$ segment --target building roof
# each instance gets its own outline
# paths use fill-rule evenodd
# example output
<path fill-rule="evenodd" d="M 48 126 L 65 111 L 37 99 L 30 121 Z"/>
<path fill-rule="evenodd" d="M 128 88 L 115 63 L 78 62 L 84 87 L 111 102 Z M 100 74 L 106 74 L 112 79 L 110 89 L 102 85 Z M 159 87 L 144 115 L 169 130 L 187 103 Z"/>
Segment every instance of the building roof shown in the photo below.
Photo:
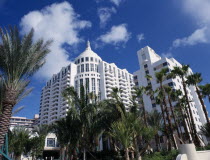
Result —
<path fill-rule="evenodd" d="M 87 40 L 87 46 L 84 52 L 81 53 L 75 60 L 76 62 L 76 60 L 81 58 L 84 57 L 92 57 L 97 58 L 101 60 L 101 57 L 97 56 L 99 55 L 93 51 L 92 50 L 90 44 L 89 40 L 88 42 Z"/>

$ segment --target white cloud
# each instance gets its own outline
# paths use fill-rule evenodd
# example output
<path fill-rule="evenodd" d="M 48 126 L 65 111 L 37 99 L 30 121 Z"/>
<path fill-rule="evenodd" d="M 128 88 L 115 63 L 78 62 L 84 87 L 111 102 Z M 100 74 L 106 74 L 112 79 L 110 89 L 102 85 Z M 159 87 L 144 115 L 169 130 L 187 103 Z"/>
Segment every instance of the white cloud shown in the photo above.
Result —
<path fill-rule="evenodd" d="M 106 7 L 103 7 L 98 9 L 98 14 L 100 21 L 100 27 L 105 27 L 107 23 L 111 18 L 111 15 L 114 13 L 116 13 L 116 9 L 114 7 L 110 8 Z"/>
<path fill-rule="evenodd" d="M 179 38 L 174 41 L 173 42 L 173 47 L 185 46 L 190 45 L 195 45 L 199 43 L 210 43 L 210 1 L 208 0 L 182 0 L 181 2 L 181 6 L 184 12 L 189 15 L 194 19 L 196 20 L 196 24 L 198 25 L 198 29 L 195 30 L 191 35 L 181 38 Z"/>
<path fill-rule="evenodd" d="M 173 47 L 185 46 L 190 45 L 194 45 L 200 43 L 207 43 L 208 41 L 207 37 L 206 36 L 206 32 L 207 28 L 205 26 L 204 28 L 198 29 L 190 35 L 190 36 L 179 39 L 174 40 L 173 43 Z"/>
<path fill-rule="evenodd" d="M 124 0 L 109 0 L 117 6 L 121 5 L 119 4 Z"/>
<path fill-rule="evenodd" d="M 139 43 L 143 40 L 145 39 L 144 34 L 142 33 L 140 34 L 139 34 L 136 36 L 137 40 Z"/>
<path fill-rule="evenodd" d="M 162 57 L 170 58 L 173 57 L 171 52 L 165 52 L 167 53 L 162 53 L 161 56 Z"/>
<path fill-rule="evenodd" d="M 124 44 L 130 39 L 131 35 L 131 34 L 127 29 L 127 25 L 125 24 L 120 24 L 122 25 L 114 26 L 112 27 L 110 31 L 105 34 L 100 36 L 98 39 L 100 41 L 106 44 L 110 44 L 117 45 L 120 43 L 124 43 Z"/>
<path fill-rule="evenodd" d="M 91 23 L 88 21 L 79 20 L 79 15 L 75 13 L 75 12 L 71 5 L 67 2 L 63 2 L 61 3 L 56 3 L 46 7 L 39 11 L 34 11 L 30 12 L 22 18 L 20 23 L 21 29 L 23 34 L 26 33 L 33 27 L 35 31 L 34 40 L 36 40 L 43 37 L 46 40 L 53 39 L 53 43 L 51 47 L 51 53 L 47 55 L 46 59 L 46 63 L 43 67 L 36 75 L 43 78 L 50 78 L 54 74 L 58 72 L 64 66 L 68 65 L 70 61 L 69 60 L 69 56 L 66 50 L 61 45 L 76 45 L 82 41 L 82 39 L 79 35 L 79 32 L 83 29 L 91 27 Z"/>

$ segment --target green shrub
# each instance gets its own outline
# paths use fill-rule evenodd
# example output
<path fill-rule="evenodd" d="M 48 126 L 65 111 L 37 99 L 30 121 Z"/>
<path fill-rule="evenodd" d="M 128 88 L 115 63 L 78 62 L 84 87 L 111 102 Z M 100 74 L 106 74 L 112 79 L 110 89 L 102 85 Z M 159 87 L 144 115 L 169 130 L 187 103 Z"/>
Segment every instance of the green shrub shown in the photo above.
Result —
<path fill-rule="evenodd" d="M 142 159 L 145 160 L 175 160 L 178 154 L 178 151 L 177 150 L 173 150 L 171 151 L 167 151 L 155 152 L 151 154 L 148 154 L 144 155 Z"/>

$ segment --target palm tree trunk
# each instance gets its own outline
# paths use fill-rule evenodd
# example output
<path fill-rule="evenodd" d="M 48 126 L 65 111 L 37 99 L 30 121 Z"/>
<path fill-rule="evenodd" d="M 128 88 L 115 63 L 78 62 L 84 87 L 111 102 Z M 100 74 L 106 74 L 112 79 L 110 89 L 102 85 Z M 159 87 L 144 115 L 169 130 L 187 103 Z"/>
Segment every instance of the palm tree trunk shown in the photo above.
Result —
<path fill-rule="evenodd" d="M 160 146 L 159 139 L 159 135 L 157 133 L 155 136 L 155 140 L 157 151 L 158 153 L 160 150 Z"/>
<path fill-rule="evenodd" d="M 138 138 L 134 137 L 134 141 L 135 151 L 136 159 L 139 160 L 140 158 L 139 146 L 138 145 L 137 139 Z"/>
<path fill-rule="evenodd" d="M 143 112 L 145 125 L 147 126 L 147 122 L 146 113 L 145 109 L 144 102 L 142 102 Z"/>
<path fill-rule="evenodd" d="M 170 95 L 168 95 L 168 98 L 171 111 L 174 121 L 174 123 L 176 127 L 177 133 L 179 138 L 182 139 L 181 135 L 179 131 L 179 129 L 176 118 L 174 112 L 172 104 L 170 97 Z M 182 144 L 181 140 L 180 143 L 181 144 Z"/>
<path fill-rule="evenodd" d="M 200 92 L 198 88 L 198 86 L 194 86 L 196 87 L 196 91 L 199 99 L 202 106 L 202 108 L 204 112 L 207 122 L 208 123 L 210 124 L 210 119 L 209 121 L 208 113 L 206 109 L 205 105 Z"/>
<path fill-rule="evenodd" d="M 171 136 L 173 143 L 174 147 L 177 149 L 176 143 L 175 139 L 173 135 L 173 129 L 170 117 L 168 110 L 167 104 L 166 101 L 165 91 L 163 87 L 162 82 L 160 82 L 160 89 L 162 90 L 163 94 L 163 104 L 165 107 L 165 111 L 167 116 L 167 120 L 169 125 L 169 129 L 171 134 Z"/>
<path fill-rule="evenodd" d="M 86 160 L 86 148 L 84 148 L 83 151 L 83 160 Z"/>
<path fill-rule="evenodd" d="M 164 105 L 160 104 L 162 116 L 163 118 L 164 126 L 166 134 L 166 136 L 169 142 L 169 146 L 168 147 L 170 151 L 171 148 L 170 137 L 168 131 L 168 129 L 166 123 L 165 115 L 164 111 L 163 106 Z"/>
<path fill-rule="evenodd" d="M 130 160 L 129 155 L 129 149 L 127 147 L 125 150 L 125 160 Z"/>
<path fill-rule="evenodd" d="M 194 142 L 196 146 L 200 146 L 200 140 L 199 140 L 195 126 L 195 124 L 192 111 L 190 107 L 190 104 L 187 93 L 186 85 L 183 76 L 182 78 L 182 82 L 185 95 L 187 102 L 188 109 L 189 111 L 192 124 L 193 134 Z"/>
<path fill-rule="evenodd" d="M 185 108 L 186 115 L 186 119 L 185 116 L 184 112 L 181 107 L 180 108 L 183 119 L 183 124 L 185 132 L 188 137 L 189 141 L 189 143 L 192 143 L 193 142 L 192 137 L 192 132 L 189 120 L 190 117 L 189 116 L 187 109 Z M 188 130 L 189 127 L 189 132 Z"/>
<path fill-rule="evenodd" d="M 3 98 L 2 107 L 2 114 L 0 118 L 0 149 L 4 144 L 4 140 L 5 136 L 8 131 L 10 123 L 10 118 L 12 114 L 12 111 L 13 107 L 16 103 L 16 92 L 17 91 L 13 90 L 6 89 L 5 94 L 5 98 Z"/>

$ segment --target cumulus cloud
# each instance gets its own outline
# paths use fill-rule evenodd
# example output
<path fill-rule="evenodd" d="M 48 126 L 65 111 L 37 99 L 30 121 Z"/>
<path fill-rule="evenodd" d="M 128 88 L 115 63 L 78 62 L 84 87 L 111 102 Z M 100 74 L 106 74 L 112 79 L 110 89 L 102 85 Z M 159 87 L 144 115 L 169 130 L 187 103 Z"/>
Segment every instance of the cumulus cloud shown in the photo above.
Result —
<path fill-rule="evenodd" d="M 80 37 L 79 32 L 83 29 L 91 27 L 91 23 L 89 21 L 81 20 L 78 14 L 76 14 L 72 6 L 67 2 L 63 2 L 61 3 L 56 3 L 46 7 L 41 10 L 34 11 L 30 12 L 22 18 L 20 23 L 21 31 L 23 34 L 28 32 L 33 27 L 35 31 L 34 40 L 36 40 L 40 38 L 44 38 L 45 40 L 52 39 L 53 43 L 51 47 L 51 53 L 47 55 L 46 59 L 46 63 L 43 67 L 37 74 L 37 76 L 48 79 L 54 74 L 58 72 L 64 66 L 68 65 L 70 61 L 69 60 L 69 56 L 66 50 L 62 47 L 63 45 L 74 46 L 81 42 L 82 38 Z"/>
<path fill-rule="evenodd" d="M 113 7 L 109 8 L 107 7 L 103 7 L 98 9 L 98 14 L 100 21 L 100 27 L 102 27 L 102 28 L 106 26 L 107 22 L 111 19 L 112 14 L 116 13 L 116 9 Z"/>
<path fill-rule="evenodd" d="M 120 43 L 124 43 L 124 44 L 130 39 L 131 35 L 131 33 L 127 30 L 127 26 L 126 24 L 122 24 L 117 26 L 112 26 L 111 30 L 109 31 L 105 34 L 100 36 L 97 40 L 102 42 L 106 44 L 110 44 L 117 45 Z"/>
<path fill-rule="evenodd" d="M 140 34 L 139 34 L 136 36 L 137 40 L 139 43 L 143 40 L 145 39 L 144 34 L 142 33 Z"/>
<path fill-rule="evenodd" d="M 191 34 L 185 37 L 181 38 L 179 38 L 173 41 L 173 47 L 185 46 L 190 45 L 195 45 L 199 43 L 210 43 L 210 1 L 208 0 L 182 0 L 181 2 L 181 6 L 184 12 L 192 17 L 196 20 L 196 24 L 198 25 L 198 28 Z"/>
<path fill-rule="evenodd" d="M 190 45 L 194 45 L 200 43 L 206 43 L 208 42 L 208 38 L 206 34 L 206 32 L 207 28 L 205 26 L 204 28 L 198 29 L 190 35 L 190 36 L 179 39 L 174 40 L 173 43 L 173 47 L 185 46 Z"/>
<path fill-rule="evenodd" d="M 124 0 L 109 0 L 117 6 L 121 5 L 119 4 Z"/>
<path fill-rule="evenodd" d="M 165 52 L 167 53 L 162 53 L 161 56 L 162 57 L 170 58 L 173 57 L 171 52 Z"/>

